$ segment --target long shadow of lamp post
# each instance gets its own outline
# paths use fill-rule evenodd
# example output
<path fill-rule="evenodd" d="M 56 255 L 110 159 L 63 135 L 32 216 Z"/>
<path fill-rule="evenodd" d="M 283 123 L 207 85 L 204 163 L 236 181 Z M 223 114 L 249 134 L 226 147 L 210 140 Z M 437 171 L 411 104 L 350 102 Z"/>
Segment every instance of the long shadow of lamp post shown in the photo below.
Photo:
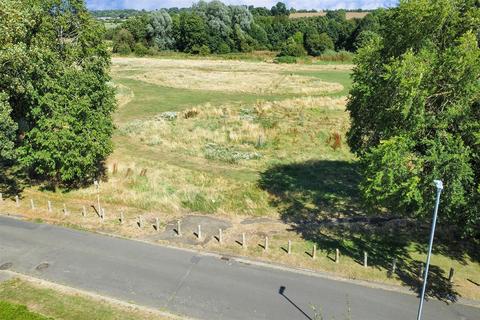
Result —
<path fill-rule="evenodd" d="M 438 211 L 440 200 L 441 193 L 443 189 L 443 185 L 442 181 L 438 180 L 433 180 L 437 190 L 436 195 L 436 200 L 432 224 L 430 236 L 429 246 L 426 263 L 425 271 L 423 279 L 423 286 L 420 301 L 417 317 L 417 320 L 421 320 L 423 306 L 425 295 L 428 274 L 431 255 L 436 224 Z"/>
<path fill-rule="evenodd" d="M 281 295 L 289 302 L 298 310 L 308 319 L 310 320 L 314 320 L 308 315 L 289 298 L 284 294 L 286 288 L 285 286 L 281 286 L 279 290 L 279 294 Z"/>

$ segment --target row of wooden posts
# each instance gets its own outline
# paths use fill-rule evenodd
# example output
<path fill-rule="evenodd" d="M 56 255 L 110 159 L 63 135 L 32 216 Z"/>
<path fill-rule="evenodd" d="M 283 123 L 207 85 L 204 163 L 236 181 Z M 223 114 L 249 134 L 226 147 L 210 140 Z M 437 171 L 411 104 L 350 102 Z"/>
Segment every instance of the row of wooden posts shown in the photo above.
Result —
<path fill-rule="evenodd" d="M 391 268 L 389 271 L 389 275 L 395 274 L 397 267 L 397 257 L 392 260 Z M 218 229 L 218 236 L 215 237 L 220 245 L 224 243 L 224 242 L 222 229 Z M 203 240 L 201 225 L 197 225 L 197 233 L 194 233 L 199 241 Z M 141 230 L 145 225 L 143 216 L 138 216 L 137 225 Z M 175 231 L 180 238 L 182 236 L 181 225 L 181 221 L 177 219 L 177 227 Z M 317 255 L 317 245 L 313 243 L 312 251 L 310 255 L 312 259 L 316 259 Z M 365 250 L 363 253 L 363 265 L 366 269 L 368 266 L 368 254 Z M 424 264 L 420 263 L 418 271 L 418 278 L 422 280 L 424 269 Z M 100 208 L 98 214 L 99 218 L 103 221 L 105 221 L 106 217 L 104 208 Z M 246 234 L 242 232 L 242 240 L 241 245 L 245 250 L 247 247 L 247 241 Z M 265 236 L 263 247 L 264 251 L 269 251 L 269 240 L 268 236 Z M 292 252 L 292 241 L 288 240 L 286 252 L 289 256 Z M 340 251 L 337 247 L 335 251 L 335 263 L 340 263 Z M 156 216 L 154 228 L 158 233 L 160 230 L 160 220 Z M 449 282 L 453 282 L 454 269 L 450 268 L 449 276 L 448 278 Z M 53 211 L 52 202 L 48 199 L 47 204 L 48 213 Z M 120 212 L 119 223 L 124 224 L 125 220 L 123 212 Z M 20 207 L 20 200 L 18 194 L 15 198 L 16 207 Z M 33 199 L 30 199 L 30 205 L 32 210 L 36 209 L 35 203 Z M 87 211 L 84 205 L 81 212 L 83 217 L 87 217 Z M 63 210 L 64 215 L 68 215 L 69 213 L 65 204 L 63 204 Z M 0 192 L 0 203 L 3 202 L 3 196 Z"/>

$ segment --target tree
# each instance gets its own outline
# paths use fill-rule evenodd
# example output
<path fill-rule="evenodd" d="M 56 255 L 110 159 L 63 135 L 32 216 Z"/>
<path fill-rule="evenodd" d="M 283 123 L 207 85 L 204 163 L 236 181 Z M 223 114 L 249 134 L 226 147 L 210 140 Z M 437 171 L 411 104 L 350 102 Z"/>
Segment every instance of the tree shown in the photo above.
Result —
<path fill-rule="evenodd" d="M 16 134 L 18 127 L 17 125 L 11 117 L 12 109 L 5 94 L 0 93 L 0 162 L 14 158 L 14 145 Z"/>
<path fill-rule="evenodd" d="M 287 40 L 282 46 L 280 51 L 279 56 L 286 56 L 299 57 L 307 55 L 303 46 L 303 36 L 301 33 L 297 33 L 297 34 L 287 39 Z"/>
<path fill-rule="evenodd" d="M 147 27 L 151 21 L 149 15 L 145 13 L 129 17 L 125 22 L 121 24 L 120 28 L 128 30 L 132 35 L 134 39 L 134 42 L 139 42 L 146 43 L 148 35 L 147 32 Z"/>
<path fill-rule="evenodd" d="M 132 50 L 135 44 L 135 40 L 132 34 L 126 29 L 121 29 L 114 35 L 113 40 L 113 52 L 123 54 L 129 54 Z"/>
<path fill-rule="evenodd" d="M 253 23 L 251 28 L 249 32 L 250 36 L 254 39 L 256 49 L 263 50 L 268 49 L 269 44 L 267 32 L 259 25 L 255 23 Z"/>
<path fill-rule="evenodd" d="M 325 32 L 320 34 L 314 31 L 306 34 L 305 39 L 305 47 L 308 53 L 313 56 L 319 56 L 327 50 L 334 50 L 334 44 L 331 38 Z"/>
<path fill-rule="evenodd" d="M 89 14 L 83 2 L 79 0 L 33 0 L 29 1 L 5 0 L 0 3 L 0 11 L 2 15 L 0 22 L 0 74 L 0 116 L 2 120 L 0 139 L 7 140 L 6 146 L 7 153 L 11 155 L 13 133 L 16 128 L 13 161 L 32 177 L 55 184 L 64 184 L 73 185 L 80 184 L 98 175 L 105 157 L 112 151 L 111 135 L 113 131 L 113 125 L 111 117 L 115 104 L 114 91 L 110 84 L 109 70 L 110 58 L 102 38 L 104 30 Z M 2 147 L 3 158 L 5 153 Z"/>
<path fill-rule="evenodd" d="M 155 11 L 149 14 L 149 23 L 146 25 L 147 35 L 150 44 L 161 50 L 172 49 L 174 45 L 175 41 L 173 37 L 173 24 L 172 19 L 167 11 L 164 10 Z"/>
<path fill-rule="evenodd" d="M 194 47 L 199 48 L 207 44 L 208 35 L 207 32 L 207 26 L 203 18 L 197 14 L 193 12 L 184 12 L 180 15 L 179 36 L 178 45 L 181 50 L 187 52 L 191 52 Z"/>
<path fill-rule="evenodd" d="M 274 16 L 288 16 L 289 14 L 289 12 L 284 2 L 278 2 L 276 5 L 271 8 L 271 14 Z"/>
<path fill-rule="evenodd" d="M 464 236 L 480 237 L 480 54 L 478 34 L 480 30 L 480 7 L 472 0 L 412 0 L 400 2 L 399 7 L 391 10 L 381 17 L 380 30 L 370 35 L 358 52 L 353 78 L 354 82 L 347 108 L 351 117 L 351 127 L 348 133 L 348 142 L 351 148 L 362 160 L 364 177 L 361 188 L 367 202 L 375 207 L 386 208 L 395 213 L 422 219 L 430 216 L 434 194 L 432 183 L 434 179 L 443 179 L 445 187 L 442 198 L 442 213 L 439 218 L 441 223 L 457 226 Z"/>

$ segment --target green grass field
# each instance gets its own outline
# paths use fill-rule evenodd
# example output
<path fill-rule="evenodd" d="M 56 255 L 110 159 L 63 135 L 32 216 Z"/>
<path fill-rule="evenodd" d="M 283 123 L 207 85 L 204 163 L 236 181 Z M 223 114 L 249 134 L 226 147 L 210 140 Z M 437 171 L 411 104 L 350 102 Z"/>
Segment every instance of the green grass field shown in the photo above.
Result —
<path fill-rule="evenodd" d="M 8 281 L 0 283 L 0 319 L 11 320 L 83 320 L 87 319 L 116 320 L 120 319 L 131 320 L 137 319 L 160 320 L 165 320 L 169 318 L 144 311 L 114 304 L 101 300 L 92 298 L 88 296 L 60 291 L 57 289 L 32 283 L 25 280 L 13 279 Z"/>
<path fill-rule="evenodd" d="M 11 212 L 19 211 L 33 218 L 90 230 L 98 230 L 136 238 L 155 237 L 154 229 L 139 230 L 134 223 L 140 214 L 148 218 L 160 217 L 162 226 L 190 214 L 209 215 L 228 220 L 233 226 L 224 233 L 228 243 L 221 248 L 213 239 L 203 246 L 210 250 L 250 256 L 269 261 L 335 273 L 350 278 L 379 281 L 418 289 L 418 266 L 425 258 L 426 239 L 422 227 L 407 221 L 374 223 L 364 222 L 369 216 L 361 201 L 358 185 L 360 178 L 358 164 L 345 142 L 345 134 L 349 126 L 349 118 L 344 106 L 351 83 L 351 65 L 330 63 L 283 65 L 262 62 L 210 59 L 182 59 L 177 56 L 160 58 L 114 58 L 112 76 L 118 95 L 119 106 L 115 116 L 114 152 L 106 163 L 106 176 L 100 187 L 101 200 L 110 218 L 101 225 L 91 211 L 87 219 L 79 215 L 82 205 L 88 206 L 96 204 L 96 190 L 93 186 L 67 192 L 50 192 L 31 187 L 24 191 L 24 203 L 20 209 L 10 204 Z M 480 270 L 478 249 L 448 238 L 448 232 L 439 231 L 432 263 L 432 296 L 442 299 L 461 296 L 479 299 Z M 59 209 L 66 202 L 73 213 L 68 218 L 58 209 L 51 215 L 45 209 L 46 200 L 52 200 Z M 243 232 L 247 232 L 251 246 L 244 250 L 235 243 Z M 266 254 L 260 246 L 266 234 L 272 240 L 272 250 Z M 289 239 L 294 241 L 294 252 L 288 257 L 282 249 Z M 120 226 L 116 217 L 121 210 L 131 223 Z M 43 210 L 27 210 L 29 197 L 35 200 Z M 332 263 L 332 255 L 336 248 L 341 251 L 341 264 Z M 265 223 L 241 224 L 250 217 L 267 219 Z M 307 254 L 316 243 L 319 257 L 315 261 Z M 396 274 L 387 276 L 395 257 L 399 265 Z M 363 251 L 369 253 L 369 268 L 363 268 Z M 454 283 L 448 282 L 448 274 L 451 267 L 455 269 Z M 348 221 L 335 225 L 327 224 L 333 221 Z"/>
<path fill-rule="evenodd" d="M 0 301 L 0 319 L 17 320 L 48 320 L 49 318 L 43 316 L 36 313 L 30 312 L 26 306 L 22 305 L 15 304 L 4 301 Z"/>

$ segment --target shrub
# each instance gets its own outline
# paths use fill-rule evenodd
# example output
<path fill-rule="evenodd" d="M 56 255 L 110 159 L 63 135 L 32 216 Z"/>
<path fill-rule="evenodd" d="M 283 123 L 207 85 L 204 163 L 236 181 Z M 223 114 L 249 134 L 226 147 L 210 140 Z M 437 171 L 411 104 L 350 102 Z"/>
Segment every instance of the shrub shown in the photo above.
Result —
<path fill-rule="evenodd" d="M 131 49 L 129 45 L 125 43 L 121 43 L 115 48 L 115 52 L 120 54 L 123 55 L 127 55 L 131 53 Z"/>
<path fill-rule="evenodd" d="M 222 43 L 219 45 L 218 52 L 218 53 L 222 54 L 226 54 L 231 52 L 231 50 L 227 43 Z"/>
<path fill-rule="evenodd" d="M 210 48 L 206 45 L 202 45 L 200 46 L 196 45 L 192 47 L 191 52 L 193 54 L 197 54 L 203 56 L 209 55 L 211 52 Z"/>
<path fill-rule="evenodd" d="M 143 56 L 147 54 L 148 50 L 142 43 L 136 43 L 134 49 L 134 53 L 138 56 Z"/>
<path fill-rule="evenodd" d="M 134 45 L 134 38 L 131 32 L 126 29 L 121 29 L 116 33 L 114 34 L 113 39 L 113 51 L 116 53 L 124 54 L 128 51 L 130 54 L 131 50 L 131 49 Z M 128 46 L 128 50 L 127 49 Z"/>
<path fill-rule="evenodd" d="M 147 51 L 147 55 L 152 56 L 158 55 L 159 51 L 156 47 L 149 47 Z"/>
<path fill-rule="evenodd" d="M 310 55 L 314 56 L 318 56 L 325 52 L 326 50 L 330 50 L 334 49 L 334 42 L 327 33 L 323 33 L 319 34 L 317 31 L 312 33 L 307 33 L 305 40 L 305 47 Z"/>
<path fill-rule="evenodd" d="M 306 52 L 304 48 L 302 43 L 297 42 L 294 37 L 290 37 L 282 46 L 280 51 L 279 56 L 284 56 L 301 57 L 306 55 Z"/>

